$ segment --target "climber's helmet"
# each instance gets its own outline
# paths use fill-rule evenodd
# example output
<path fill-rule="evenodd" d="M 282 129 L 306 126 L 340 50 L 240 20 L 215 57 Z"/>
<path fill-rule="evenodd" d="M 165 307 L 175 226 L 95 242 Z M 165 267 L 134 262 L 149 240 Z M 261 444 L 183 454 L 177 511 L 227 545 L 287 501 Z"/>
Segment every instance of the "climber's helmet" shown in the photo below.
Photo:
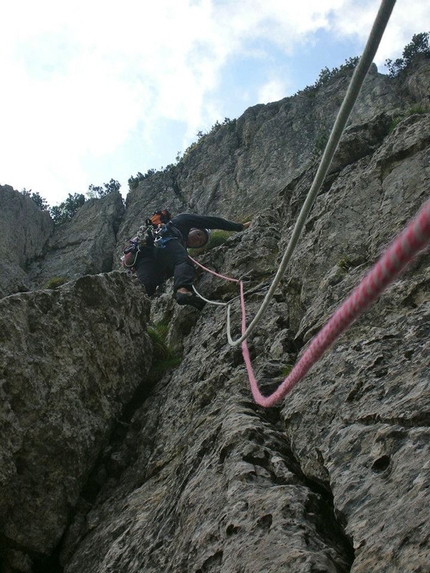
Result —
<path fill-rule="evenodd" d="M 191 228 L 188 235 L 187 240 L 187 247 L 192 248 L 200 248 L 206 245 L 210 238 L 210 230 L 207 229 Z"/>

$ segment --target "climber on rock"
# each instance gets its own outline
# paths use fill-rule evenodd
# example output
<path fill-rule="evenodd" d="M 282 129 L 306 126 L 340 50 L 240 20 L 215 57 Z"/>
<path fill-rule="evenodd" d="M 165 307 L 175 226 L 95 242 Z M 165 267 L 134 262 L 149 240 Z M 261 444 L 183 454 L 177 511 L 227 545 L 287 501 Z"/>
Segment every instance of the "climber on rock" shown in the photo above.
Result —
<path fill-rule="evenodd" d="M 192 287 L 195 277 L 195 268 L 187 253 L 187 248 L 200 248 L 208 243 L 210 236 L 210 229 L 218 229 L 228 231 L 241 231 L 249 227 L 250 221 L 242 224 L 229 221 L 220 217 L 204 216 L 193 214 L 179 214 L 171 219 L 163 228 L 162 234 L 153 244 L 147 243 L 139 252 L 134 264 L 134 269 L 139 280 L 145 287 L 148 296 L 152 296 L 155 292 L 156 288 L 168 278 L 173 277 L 175 298 L 179 305 L 190 305 L 201 310 L 205 303 L 193 293 Z"/>

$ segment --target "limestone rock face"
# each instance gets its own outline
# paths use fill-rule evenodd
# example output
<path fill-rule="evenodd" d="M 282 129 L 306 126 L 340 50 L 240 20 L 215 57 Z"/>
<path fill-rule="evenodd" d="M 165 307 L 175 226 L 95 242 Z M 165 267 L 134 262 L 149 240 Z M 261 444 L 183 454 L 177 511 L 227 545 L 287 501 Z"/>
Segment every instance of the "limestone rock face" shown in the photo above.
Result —
<path fill-rule="evenodd" d="M 2 544 L 12 549 L 21 549 L 35 554 L 50 555 L 56 546 L 102 449 L 107 443 L 116 419 L 120 419 L 124 406 L 130 402 L 138 385 L 142 383 L 151 364 L 152 350 L 146 330 L 149 308 L 148 300 L 133 288 L 122 273 L 80 278 L 57 290 L 32 292 L 8 296 L 1 301 L 0 354 L 1 421 L 0 428 L 0 521 Z"/>
<path fill-rule="evenodd" d="M 351 71 L 340 75 L 317 90 L 304 91 L 271 104 L 254 106 L 246 110 L 242 116 L 223 125 L 198 141 L 177 165 L 148 177 L 128 196 L 126 213 L 120 234 L 121 240 L 132 235 L 149 213 L 166 205 L 175 213 L 188 210 L 199 213 L 225 216 L 234 220 L 238 217 L 246 218 L 267 207 L 268 203 L 276 200 L 278 192 L 305 171 L 313 168 L 325 145 L 351 78 Z M 371 67 L 350 117 L 349 127 L 373 124 L 367 134 L 370 146 L 354 149 L 345 137 L 342 149 L 355 157 L 365 154 L 386 136 L 394 119 L 402 118 L 414 108 L 429 109 L 428 93 L 430 86 L 428 59 L 419 59 L 406 76 L 391 78 L 377 72 L 376 66 Z"/>
<path fill-rule="evenodd" d="M 0 238 L 1 269 L 0 284 L 0 296 L 46 286 L 51 279 L 66 281 L 78 278 L 87 274 L 96 274 L 100 272 L 108 272 L 113 269 L 118 229 L 125 209 L 120 192 L 113 192 L 101 199 L 93 199 L 86 202 L 69 222 L 54 228 L 54 224 L 47 211 L 41 211 L 31 199 L 14 190 L 9 186 L 2 186 L 0 190 L 0 215 L 2 227 L 5 231 Z"/>
<path fill-rule="evenodd" d="M 42 254 L 43 248 L 53 229 L 53 224 L 48 213 L 40 210 L 31 198 L 16 191 L 10 186 L 0 186 L 0 226 L 1 230 L 0 237 L 0 298 L 14 292 L 25 291 L 30 287 L 26 269 L 27 264 L 32 260 Z"/>
<path fill-rule="evenodd" d="M 116 236 L 125 207 L 119 192 L 113 192 L 100 199 L 91 199 L 84 204 L 70 221 L 57 227 L 46 245 L 44 257 L 34 261 L 29 270 L 29 277 L 34 287 L 43 287 L 49 279 L 57 277 L 68 280 L 74 279 L 87 274 L 94 274 L 111 271 L 114 265 L 113 258 L 116 242 Z"/>
<path fill-rule="evenodd" d="M 252 398 L 240 348 L 227 344 L 225 307 L 207 304 L 201 312 L 174 304 L 169 281 L 149 303 L 140 285 L 116 271 L 77 279 L 56 290 L 17 294 L 1 300 L 0 331 L 2 338 L 0 508 L 0 570 L 9 573 L 210 573 L 370 573 L 427 573 L 430 569 L 429 514 L 430 298 L 430 252 L 427 248 L 335 344 L 280 404 L 267 410 L 256 406 Z M 255 372 L 263 394 L 275 390 L 327 320 L 427 199 L 430 176 L 430 112 L 424 108 L 428 60 L 395 80 L 372 74 L 309 216 L 300 241 L 264 317 L 248 342 Z M 276 143 L 276 122 L 288 108 L 310 103 L 289 100 L 250 109 L 234 125 L 227 124 L 201 142 L 177 171 L 150 176 L 130 195 L 115 249 L 137 229 L 136 221 L 156 208 L 157 187 L 175 195 L 177 211 L 196 206 L 196 210 L 245 217 L 245 207 L 256 209 L 249 229 L 231 235 L 224 244 L 197 256 L 200 262 L 221 274 L 245 280 L 247 322 L 257 313 L 287 246 L 316 169 L 317 157 L 305 156 L 317 140 L 317 126 L 295 117 L 295 145 L 303 145 L 302 168 L 285 138 L 278 144 L 284 161 L 291 164 L 291 176 L 283 177 L 269 158 Z M 232 337 L 239 337 L 241 316 L 236 285 L 198 270 L 196 287 L 207 299 L 231 303 Z M 165 340 L 183 359 L 150 386 L 158 343 L 146 333 L 148 325 L 165 333 Z M 315 96 L 314 111 L 333 113 L 343 77 L 326 86 L 326 105 Z M 236 147 L 239 123 L 248 143 Z M 197 194 L 195 181 L 203 182 L 208 195 Z M 247 201 L 237 189 L 255 188 Z M 235 192 L 224 184 L 236 177 Z"/>
<path fill-rule="evenodd" d="M 270 572 L 427 572 L 430 563 L 426 518 L 430 506 L 428 429 L 430 332 L 429 253 L 423 253 L 278 407 L 264 410 L 253 404 L 239 349 L 227 346 L 225 335 L 225 310 L 207 305 L 183 343 L 184 361 L 176 371 L 161 381 L 145 404 L 135 412 L 127 439 L 135 448 L 135 460 L 116 481 L 106 485 L 89 513 L 63 544 L 60 560 L 66 573 L 102 573 L 112 570 L 122 573 L 169 571 Z M 256 373 L 265 393 L 277 386 L 311 338 L 428 197 L 430 115 L 424 114 L 408 117 L 369 154 L 348 165 L 345 157 L 317 199 L 290 268 L 265 317 L 249 343 Z M 261 303 L 268 281 L 290 236 L 293 217 L 308 187 L 307 173 L 280 192 L 277 214 L 272 209 L 260 214 L 246 232 L 234 236 L 201 260 L 222 274 L 237 277 L 248 273 L 252 281 L 247 298 L 248 317 L 254 315 Z M 236 296 L 230 284 L 204 274 L 197 285 L 206 297 L 222 300 Z M 159 319 L 170 319 L 174 333 L 180 315 L 195 312 L 173 308 L 163 295 L 153 303 Z M 366 124 L 347 135 L 353 149 L 370 135 Z M 239 334 L 240 313 L 234 305 L 232 320 L 234 337 Z"/>

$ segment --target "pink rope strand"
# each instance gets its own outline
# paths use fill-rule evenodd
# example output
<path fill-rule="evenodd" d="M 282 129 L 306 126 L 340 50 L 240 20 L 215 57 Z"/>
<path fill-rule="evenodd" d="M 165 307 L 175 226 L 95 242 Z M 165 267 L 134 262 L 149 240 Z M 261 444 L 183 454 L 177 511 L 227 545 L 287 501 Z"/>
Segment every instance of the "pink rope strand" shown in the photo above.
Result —
<path fill-rule="evenodd" d="M 228 281 L 239 283 L 240 281 L 241 280 L 225 276 L 217 273 L 203 266 L 190 256 L 188 254 L 189 259 L 195 264 L 204 270 L 208 272 L 213 275 Z"/>
<path fill-rule="evenodd" d="M 261 394 L 253 371 L 246 339 L 242 343 L 242 352 L 249 378 L 251 390 L 255 401 L 259 406 L 270 407 L 279 402 L 306 374 L 347 327 L 351 325 L 382 292 L 405 268 L 419 251 L 423 249 L 430 240 L 430 201 L 428 201 L 400 235 L 395 240 L 352 293 L 335 312 L 327 323 L 312 341 L 300 360 L 274 393 L 266 397 Z M 240 291 L 242 314 L 242 333 L 246 332 L 246 314 L 243 285 L 240 280 Z"/>

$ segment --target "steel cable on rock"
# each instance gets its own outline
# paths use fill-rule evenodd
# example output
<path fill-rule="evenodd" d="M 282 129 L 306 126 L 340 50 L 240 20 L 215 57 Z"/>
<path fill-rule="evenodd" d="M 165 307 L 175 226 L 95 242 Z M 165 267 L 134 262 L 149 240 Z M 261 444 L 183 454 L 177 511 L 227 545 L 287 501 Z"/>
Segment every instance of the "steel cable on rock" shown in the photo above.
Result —
<path fill-rule="evenodd" d="M 354 71 L 351 81 L 333 127 L 318 169 L 313 182 L 300 212 L 292 233 L 290 240 L 272 284 L 263 301 L 260 308 L 249 325 L 237 340 L 233 340 L 231 334 L 230 305 L 227 306 L 227 335 L 228 343 L 232 346 L 236 346 L 242 343 L 254 330 L 261 319 L 273 296 L 278 285 L 282 278 L 304 228 L 306 220 L 324 180 L 355 102 L 363 85 L 364 79 L 372 63 L 395 4 L 396 0 L 383 0 L 375 20 L 363 53 L 357 66 Z"/>

